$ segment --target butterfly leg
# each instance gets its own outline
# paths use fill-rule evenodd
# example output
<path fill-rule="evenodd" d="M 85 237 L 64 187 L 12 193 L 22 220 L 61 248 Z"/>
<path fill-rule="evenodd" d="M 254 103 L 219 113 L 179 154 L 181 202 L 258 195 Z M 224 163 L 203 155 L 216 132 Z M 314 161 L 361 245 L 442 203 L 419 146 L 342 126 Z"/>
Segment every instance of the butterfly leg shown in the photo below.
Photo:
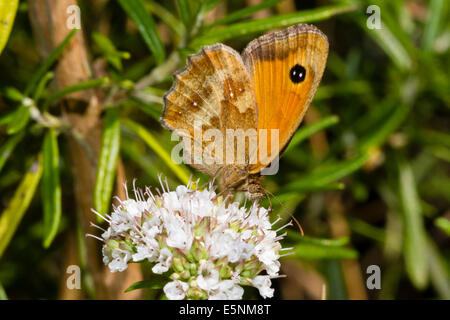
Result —
<path fill-rule="evenodd" d="M 210 178 L 206 183 L 196 189 L 202 190 L 200 189 L 202 189 L 214 182 L 216 180 L 223 168 L 224 167 L 222 167 L 218 169 L 214 175 L 210 177 Z"/>

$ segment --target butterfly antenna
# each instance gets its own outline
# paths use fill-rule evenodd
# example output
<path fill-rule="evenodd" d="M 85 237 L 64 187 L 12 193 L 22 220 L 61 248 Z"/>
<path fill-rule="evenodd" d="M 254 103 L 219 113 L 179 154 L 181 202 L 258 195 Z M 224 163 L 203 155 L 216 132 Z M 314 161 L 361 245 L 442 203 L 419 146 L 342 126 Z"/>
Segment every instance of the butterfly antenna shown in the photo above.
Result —
<path fill-rule="evenodd" d="M 300 223 L 299 222 L 292 213 L 291 217 L 294 221 L 298 227 L 300 232 L 302 236 L 304 236 L 304 232 L 302 228 Z"/>
<path fill-rule="evenodd" d="M 278 197 L 277 197 L 271 192 L 263 187 L 264 192 L 265 190 L 266 195 L 269 194 L 276 199 L 281 206 L 286 210 L 288 211 L 290 216 L 294 221 L 298 227 L 300 232 L 302 236 L 304 236 L 304 232 L 299 221 L 295 218 L 293 210 L 292 210 L 287 207 L 280 201 Z M 270 204 L 270 206 L 272 206 L 270 198 L 268 197 Z"/>
<path fill-rule="evenodd" d="M 272 204 L 271 197 L 270 199 L 269 191 L 264 188 L 263 189 L 263 190 L 269 202 L 269 206 L 272 211 L 273 204 L 272 206 Z M 281 202 L 280 203 L 281 205 Z"/>

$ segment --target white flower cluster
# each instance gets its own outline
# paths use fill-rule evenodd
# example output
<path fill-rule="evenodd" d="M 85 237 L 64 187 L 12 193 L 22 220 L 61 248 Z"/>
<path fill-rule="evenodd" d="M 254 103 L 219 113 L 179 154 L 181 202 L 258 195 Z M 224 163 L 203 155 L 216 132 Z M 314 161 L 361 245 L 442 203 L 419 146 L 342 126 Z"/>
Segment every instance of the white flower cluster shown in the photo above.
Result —
<path fill-rule="evenodd" d="M 168 282 L 163 289 L 168 299 L 242 299 L 244 291 L 241 285 L 255 286 L 263 298 L 272 297 L 274 291 L 271 287 L 271 279 L 279 276 L 280 265 L 279 261 L 281 246 L 279 242 L 285 235 L 277 235 L 277 231 L 273 231 L 269 218 L 269 211 L 255 203 L 248 209 L 241 207 L 237 202 L 226 205 L 221 197 L 217 197 L 212 185 L 202 191 L 191 188 L 191 183 L 187 186 L 178 186 L 174 192 L 161 184 L 164 192 L 154 195 L 148 188 L 145 193 L 135 188 L 135 198 L 121 201 L 111 214 L 103 218 L 108 221 L 110 227 L 101 234 L 104 242 L 103 251 L 103 261 L 113 272 L 126 270 L 128 262 L 139 262 L 147 260 L 153 264 L 152 271 L 156 274 L 167 273 L 172 281 Z M 264 270 L 266 275 L 260 275 Z"/>

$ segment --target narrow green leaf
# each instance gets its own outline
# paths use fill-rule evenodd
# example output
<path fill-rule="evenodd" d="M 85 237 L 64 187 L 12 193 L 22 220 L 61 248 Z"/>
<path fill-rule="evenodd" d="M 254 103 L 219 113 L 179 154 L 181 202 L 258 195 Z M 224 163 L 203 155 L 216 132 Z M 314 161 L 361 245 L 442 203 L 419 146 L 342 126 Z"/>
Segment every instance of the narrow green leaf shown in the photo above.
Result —
<path fill-rule="evenodd" d="M 0 117 L 0 126 L 7 125 L 13 120 L 15 115 L 15 111 L 13 111 L 8 113 L 7 113 L 1 116 Z"/>
<path fill-rule="evenodd" d="M 323 246 L 336 247 L 340 247 L 344 246 L 348 244 L 350 239 L 347 237 L 343 237 L 335 239 L 317 238 L 304 235 L 303 236 L 299 233 L 295 231 L 288 230 L 287 233 L 287 238 L 293 240 L 303 243 L 305 243 Z"/>
<path fill-rule="evenodd" d="M 210 11 L 211 10 L 215 7 L 221 2 L 224 0 L 207 0 L 203 2 L 205 7 L 204 10 L 206 12 Z"/>
<path fill-rule="evenodd" d="M 14 149 L 17 145 L 23 138 L 25 133 L 21 132 L 20 133 L 15 135 L 7 140 L 0 148 L 0 173 L 2 169 L 7 160 L 12 153 Z"/>
<path fill-rule="evenodd" d="M 437 158 L 447 162 L 450 163 L 450 148 L 448 148 L 436 145 L 437 146 L 431 146 L 424 148 L 425 150 L 431 154 L 432 154 Z"/>
<path fill-rule="evenodd" d="M 6 1 L 0 1 L 0 22 L 1 20 L 0 27 L 0 54 L 1 54 L 7 42 L 14 23 L 14 21 L 18 7 L 19 1 L 17 0 L 8 0 Z"/>
<path fill-rule="evenodd" d="M 421 210 L 419 197 L 417 193 L 413 172 L 409 164 L 405 163 L 399 163 L 399 191 L 404 223 L 404 255 L 407 273 L 413 284 L 419 289 L 424 289 L 428 282 L 428 264 L 426 254 L 426 233 L 424 227 Z"/>
<path fill-rule="evenodd" d="M 23 95 L 17 88 L 13 87 L 7 87 L 2 90 L 2 93 L 5 97 L 14 101 L 20 102 L 22 101 L 24 97 Z"/>
<path fill-rule="evenodd" d="M 448 21 L 448 16 L 446 15 L 447 11 L 445 5 L 445 0 L 429 0 L 429 7 L 428 16 L 424 31 L 422 45 L 425 50 L 431 50 L 435 39 L 437 38 L 440 27 L 442 23 L 446 16 Z"/>
<path fill-rule="evenodd" d="M 37 84 L 59 57 L 75 35 L 79 29 L 73 29 L 59 45 L 55 49 L 43 63 L 28 83 L 24 95 L 29 96 L 35 89 Z"/>
<path fill-rule="evenodd" d="M 304 127 L 297 131 L 294 135 L 287 148 L 285 152 L 288 152 L 315 133 L 331 126 L 339 122 L 339 117 L 332 115 L 334 116 L 329 116 L 322 119 L 314 123 Z"/>
<path fill-rule="evenodd" d="M 186 184 L 188 183 L 190 176 L 189 172 L 183 167 L 174 163 L 171 156 L 151 133 L 139 124 L 128 119 L 121 120 L 126 127 L 132 131 L 138 136 L 158 155 L 181 181 Z"/>
<path fill-rule="evenodd" d="M 425 130 L 423 129 L 418 131 L 418 135 L 420 139 L 427 143 L 432 144 L 440 144 L 448 148 L 450 148 L 450 134 L 445 132 L 438 131 L 427 129 Z"/>
<path fill-rule="evenodd" d="M 97 168 L 97 172 L 94 193 L 94 209 L 99 213 L 103 215 L 109 211 L 112 194 L 115 175 L 120 146 L 120 125 L 118 109 L 116 108 L 109 108 L 106 112 L 104 127 L 102 138 L 102 143 Z"/>
<path fill-rule="evenodd" d="M 38 83 L 36 87 L 35 91 L 33 95 L 33 99 L 34 101 L 38 101 L 41 97 L 44 90 L 50 80 L 53 79 L 54 75 L 54 73 L 50 71 L 44 75 Z"/>
<path fill-rule="evenodd" d="M 248 7 L 246 7 L 243 9 L 235 11 L 227 15 L 223 18 L 207 26 L 208 29 L 219 25 L 222 25 L 231 23 L 249 16 L 259 11 L 273 6 L 282 0 L 268 0 L 260 3 L 256 5 Z"/>
<path fill-rule="evenodd" d="M 378 228 L 364 221 L 359 219 L 353 218 L 354 219 L 350 219 L 350 226 L 353 232 L 364 236 L 370 239 L 372 239 L 383 244 L 385 241 L 386 235 L 384 230 L 380 228 Z"/>
<path fill-rule="evenodd" d="M 155 14 L 157 16 L 173 30 L 179 37 L 183 36 L 185 32 L 185 28 L 184 24 L 177 19 L 172 13 L 163 6 L 151 0 L 148 4 L 151 13 Z"/>
<path fill-rule="evenodd" d="M 137 282 L 133 284 L 125 290 L 125 292 L 129 292 L 138 289 L 159 289 L 163 288 L 166 283 L 171 280 L 168 277 L 164 276 L 153 275 L 150 279 Z"/>
<path fill-rule="evenodd" d="M 435 225 L 445 232 L 449 237 L 450 235 L 450 220 L 446 218 L 442 217 L 440 217 L 434 220 Z"/>
<path fill-rule="evenodd" d="M 325 188 L 329 184 L 346 176 L 354 172 L 364 165 L 368 157 L 368 153 L 364 153 L 359 156 L 355 158 L 335 164 L 327 166 L 321 167 L 314 171 L 310 174 L 291 183 L 287 185 L 282 189 L 284 192 L 292 190 L 299 190 L 299 192 L 304 192 L 308 190 L 317 190 L 321 188 Z"/>
<path fill-rule="evenodd" d="M 388 115 L 388 118 L 381 121 L 378 126 L 375 126 L 373 130 L 361 138 L 361 141 L 359 145 L 359 149 L 363 151 L 374 147 L 378 147 L 382 145 L 389 137 L 403 122 L 405 120 L 411 109 L 407 104 L 401 104 L 394 107 L 392 113 Z"/>
<path fill-rule="evenodd" d="M 426 249 L 430 272 L 430 280 L 436 290 L 440 295 L 442 299 L 449 300 L 450 298 L 450 271 L 448 268 L 445 258 L 441 256 L 440 250 L 436 246 L 434 242 L 427 236 L 427 247 Z"/>
<path fill-rule="evenodd" d="M 2 284 L 0 282 L 0 300 L 8 300 L 8 298 L 5 290 Z"/>
<path fill-rule="evenodd" d="M 355 5 L 336 5 L 334 6 L 330 6 L 286 14 L 273 16 L 267 18 L 233 24 L 223 28 L 209 31 L 194 39 L 191 44 L 192 47 L 199 47 L 203 45 L 224 41 L 236 37 L 260 32 L 288 26 L 301 23 L 306 23 L 324 20 L 336 15 L 350 11 L 355 10 Z"/>
<path fill-rule="evenodd" d="M 55 129 L 50 128 L 45 136 L 43 146 L 43 159 L 42 192 L 42 196 L 44 216 L 44 222 L 43 245 L 46 249 L 50 246 L 57 233 L 61 218 L 61 189 L 59 175 L 59 153 L 57 139 L 57 134 Z"/>
<path fill-rule="evenodd" d="M 3 212 L 0 218 L 0 257 L 2 256 L 17 228 L 34 195 L 42 173 L 42 158 L 40 154 L 37 160 L 34 161 L 29 171 L 25 175 L 5 210 Z"/>
<path fill-rule="evenodd" d="M 131 55 L 127 52 L 118 51 L 110 39 L 103 35 L 97 32 L 92 33 L 92 38 L 101 52 L 101 53 L 110 64 L 115 68 L 120 71 L 122 71 L 122 59 L 129 59 Z"/>
<path fill-rule="evenodd" d="M 292 251 L 295 252 L 294 256 L 301 259 L 354 259 L 358 258 L 358 252 L 355 250 L 350 248 L 339 246 L 328 246 L 312 243 L 308 243 L 300 243 L 294 246 Z"/>
<path fill-rule="evenodd" d="M 122 7 L 126 12 L 131 19 L 135 22 L 140 33 L 148 47 L 155 57 L 157 64 L 161 64 L 165 58 L 165 54 L 164 47 L 159 36 L 156 25 L 151 15 L 148 14 L 141 0 L 119 0 L 119 2 Z"/>
<path fill-rule="evenodd" d="M 44 109 L 60 99 L 64 96 L 70 94 L 74 92 L 86 90 L 98 87 L 106 84 L 110 82 L 108 77 L 103 77 L 105 78 L 94 79 L 88 80 L 72 85 L 66 87 L 56 92 L 47 99 L 44 106 Z"/>
<path fill-rule="evenodd" d="M 327 290 L 326 295 L 327 295 L 326 299 L 333 300 L 344 300 L 348 299 L 348 295 L 345 281 L 344 276 L 342 270 L 342 264 L 338 260 L 329 260 L 325 261 L 324 265 L 325 265 L 324 271 L 327 279 Z"/>
<path fill-rule="evenodd" d="M 8 125 L 7 133 L 11 135 L 17 133 L 25 128 L 30 118 L 30 105 L 21 104 L 16 110 L 13 117 Z"/>
<path fill-rule="evenodd" d="M 382 23 L 381 29 L 368 29 L 366 25 L 365 19 L 360 21 L 361 26 L 367 33 L 385 52 L 392 60 L 397 67 L 403 70 L 408 70 L 412 68 L 413 63 L 412 59 L 407 50 L 395 35 L 386 24 Z"/>
<path fill-rule="evenodd" d="M 189 27 L 192 22 L 191 20 L 192 14 L 188 1 L 189 0 L 177 0 L 175 1 L 177 9 L 177 10 L 183 23 L 186 27 Z"/>

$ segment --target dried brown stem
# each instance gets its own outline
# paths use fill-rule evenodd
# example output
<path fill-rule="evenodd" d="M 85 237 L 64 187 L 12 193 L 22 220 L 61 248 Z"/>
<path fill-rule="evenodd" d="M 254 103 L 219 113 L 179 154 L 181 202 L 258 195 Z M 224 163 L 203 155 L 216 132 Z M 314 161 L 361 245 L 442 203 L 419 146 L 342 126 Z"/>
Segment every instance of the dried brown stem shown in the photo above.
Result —
<path fill-rule="evenodd" d="M 61 104 L 62 112 L 71 126 L 72 132 L 76 132 L 77 140 L 70 134 L 66 136 L 74 179 L 74 191 L 77 213 L 83 233 L 92 233 L 96 232 L 88 224 L 95 218 L 91 211 L 93 207 L 93 193 L 96 172 L 95 163 L 91 162 L 92 155 L 97 159 L 101 145 L 102 121 L 100 117 L 105 94 L 100 90 L 80 91 L 65 97 Z M 75 0 L 29 0 L 30 18 L 38 47 L 44 60 L 57 45 L 61 43 L 71 30 L 67 26 L 67 7 L 78 4 Z M 96 299 L 106 299 L 123 298 L 124 287 L 130 284 L 130 279 L 140 280 L 141 276 L 140 269 L 133 267 L 120 274 L 112 274 L 102 265 L 101 258 L 100 242 L 91 238 L 86 238 L 85 243 L 87 254 L 87 267 L 94 280 Z M 93 76 L 88 53 L 82 32 L 78 32 L 61 55 L 55 68 L 55 80 L 53 84 L 55 90 L 87 80 Z M 97 74 L 104 72 L 95 70 Z M 66 296 L 62 291 L 60 296 Z M 91 150 L 91 156 L 87 150 Z M 62 277 L 66 276 L 64 272 Z"/>

